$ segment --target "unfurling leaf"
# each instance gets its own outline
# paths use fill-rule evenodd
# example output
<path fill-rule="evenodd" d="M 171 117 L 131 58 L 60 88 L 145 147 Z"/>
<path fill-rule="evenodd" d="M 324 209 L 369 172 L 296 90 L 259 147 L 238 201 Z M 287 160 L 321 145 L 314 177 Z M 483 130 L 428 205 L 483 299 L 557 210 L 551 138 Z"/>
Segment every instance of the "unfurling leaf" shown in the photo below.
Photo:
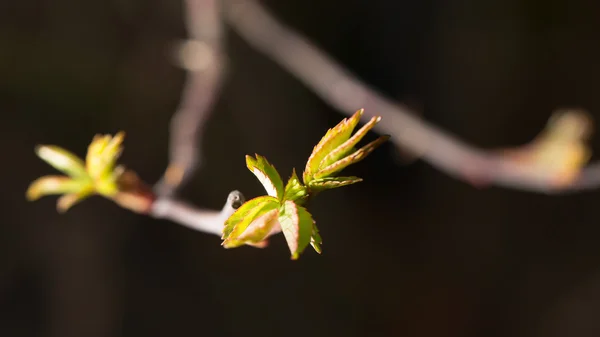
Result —
<path fill-rule="evenodd" d="M 317 227 L 315 223 L 313 226 L 313 230 L 310 243 L 313 248 L 318 254 L 322 254 L 321 243 L 322 245 L 322 240 Z"/>
<path fill-rule="evenodd" d="M 297 176 L 295 169 L 294 169 L 291 176 L 288 181 L 285 188 L 284 196 L 283 200 L 290 200 L 295 201 L 300 204 L 302 203 L 303 199 L 307 196 L 307 192 L 306 187 L 302 184 Z"/>
<path fill-rule="evenodd" d="M 86 185 L 86 184 L 91 186 L 91 183 L 83 181 L 78 181 L 66 176 L 45 176 L 37 179 L 30 184 L 25 195 L 29 201 L 33 201 L 47 195 L 66 194 L 75 193 L 83 189 Z"/>
<path fill-rule="evenodd" d="M 349 138 L 357 124 L 358 124 L 365 110 L 361 109 L 348 119 L 344 119 L 333 128 L 328 130 L 325 135 L 314 148 L 307 162 L 303 175 L 304 184 L 307 184 L 313 178 L 313 174 L 318 171 L 322 161 L 328 154 L 342 144 Z"/>
<path fill-rule="evenodd" d="M 256 159 L 250 156 L 246 155 L 246 163 L 248 168 L 259 180 L 269 195 L 278 199 L 279 200 L 283 200 L 284 191 L 283 182 L 279 174 L 273 166 L 263 157 L 257 154 L 256 155 Z"/>
<path fill-rule="evenodd" d="M 240 239 L 239 236 L 243 234 L 253 221 L 264 214 L 278 207 L 279 205 L 278 201 L 274 197 L 268 196 L 262 196 L 250 200 L 245 203 L 226 220 L 222 238 L 224 240 L 222 244 L 225 248 L 233 248 L 245 244 L 244 240 Z"/>
<path fill-rule="evenodd" d="M 56 169 L 74 178 L 88 177 L 88 175 L 86 171 L 84 162 L 79 158 L 70 152 L 60 147 L 51 145 L 40 145 L 35 148 L 36 154 L 43 160 Z"/>
<path fill-rule="evenodd" d="M 131 177 L 132 172 L 121 166 L 116 166 L 116 162 L 122 152 L 123 132 L 119 132 L 113 137 L 109 135 L 96 135 L 88 147 L 85 162 L 71 153 L 57 146 L 36 146 L 36 154 L 55 168 L 67 174 L 69 176 L 59 176 L 43 177 L 33 182 L 29 187 L 26 194 L 29 200 L 34 200 L 42 196 L 52 194 L 62 194 L 57 203 L 57 208 L 60 213 L 64 212 L 75 204 L 88 197 L 97 194 L 109 198 L 121 206 L 134 211 L 149 211 L 147 205 L 152 202 L 153 196 L 151 192 L 147 193 L 142 180 L 133 181 L 122 178 Z M 125 172 L 129 172 L 128 176 L 123 176 Z"/>
<path fill-rule="evenodd" d="M 389 136 L 382 136 L 368 144 L 351 154 L 326 167 L 325 167 L 314 174 L 314 179 L 320 179 L 337 173 L 345 168 L 350 165 L 358 162 L 362 160 L 375 149 L 389 139 Z"/>
<path fill-rule="evenodd" d="M 351 176 L 349 177 L 328 177 L 311 181 L 309 184 L 309 188 L 313 191 L 319 192 L 324 190 L 336 188 L 353 184 L 357 183 L 362 181 L 362 178 Z"/>
<path fill-rule="evenodd" d="M 381 120 L 380 116 L 374 117 L 367 123 L 361 128 L 351 137 L 332 151 L 323 159 L 319 165 L 319 169 L 322 169 L 332 164 L 342 158 L 346 156 L 354 150 L 354 147 L 367 133 L 370 130 Z"/>
<path fill-rule="evenodd" d="M 86 158 L 86 167 L 89 175 L 94 179 L 110 179 L 115 168 L 116 162 L 122 152 L 122 143 L 125 135 L 124 132 L 119 132 L 113 137 L 109 135 L 96 135 L 89 146 Z"/>
<path fill-rule="evenodd" d="M 265 241 L 265 240 L 271 233 L 276 232 L 280 230 L 280 226 L 278 222 L 278 208 L 273 208 L 275 209 L 270 210 L 254 219 L 244 231 L 239 235 L 237 239 L 246 243 L 247 244 L 258 244 Z"/>
<path fill-rule="evenodd" d="M 90 186 L 89 187 L 81 190 L 75 193 L 67 194 L 60 197 L 57 201 L 57 209 L 60 214 L 65 212 L 76 204 L 87 198 L 94 194 L 94 189 Z"/>
<path fill-rule="evenodd" d="M 288 245 L 291 255 L 291 259 L 296 260 L 310 242 L 313 235 L 314 222 L 310 213 L 303 207 L 288 199 L 279 209 L 279 223 Z"/>
<path fill-rule="evenodd" d="M 531 143 L 522 147 L 502 150 L 502 154 L 517 164 L 518 169 L 533 171 L 538 176 L 549 180 L 554 187 L 561 187 L 569 185 L 578 177 L 581 170 L 591 157 L 591 149 L 587 143 L 592 131 L 592 119 L 586 112 L 579 110 L 561 110 L 553 114 L 543 132 L 538 135 Z"/>

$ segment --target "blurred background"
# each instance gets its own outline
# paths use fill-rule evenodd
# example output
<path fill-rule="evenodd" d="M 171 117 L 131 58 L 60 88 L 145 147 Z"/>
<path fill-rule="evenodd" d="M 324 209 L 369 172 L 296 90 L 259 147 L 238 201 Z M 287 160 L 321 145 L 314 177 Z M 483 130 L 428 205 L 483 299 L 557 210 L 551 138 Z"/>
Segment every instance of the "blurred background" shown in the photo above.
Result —
<path fill-rule="evenodd" d="M 174 41 L 186 37 L 181 1 L 125 0 L 94 1 L 55 0 L 1 1 L 0 7 L 0 148 L 3 154 L 0 235 L 0 337 L 39 336 L 62 337 L 130 336 L 345 336 L 600 336 L 600 190 L 565 196 L 549 196 L 495 188 L 478 190 L 420 161 L 408 163 L 392 144 L 387 144 L 346 172 L 363 177 L 365 182 L 321 195 L 310 207 L 325 240 L 321 257 L 308 248 L 299 261 L 291 262 L 283 236 L 274 237 L 268 249 L 221 249 L 219 237 L 193 231 L 168 221 L 133 214 L 100 197 L 87 200 L 62 215 L 56 213 L 54 196 L 29 204 L 24 191 L 34 178 L 56 172 L 32 153 L 36 143 L 58 144 L 82 156 L 95 133 L 127 132 L 123 162 L 151 184 L 159 179 L 167 164 L 168 123 L 179 102 L 186 72 L 174 65 L 170 49 Z M 380 92 L 411 106 L 430 122 L 477 146 L 488 148 L 527 143 L 542 129 L 552 111 L 563 106 L 581 107 L 600 117 L 599 79 L 600 75 L 600 2 L 579 0 L 397 1 L 381 0 L 263 1 L 278 18 L 306 36 Z M 220 209 L 229 191 L 239 188 L 249 199 L 264 192 L 243 162 L 245 153 L 264 154 L 287 178 L 293 167 L 301 168 L 323 133 L 345 116 L 328 106 L 295 79 L 228 29 L 226 47 L 231 61 L 226 83 L 208 123 L 202 146 L 205 163 L 180 195 L 200 207 Z"/>

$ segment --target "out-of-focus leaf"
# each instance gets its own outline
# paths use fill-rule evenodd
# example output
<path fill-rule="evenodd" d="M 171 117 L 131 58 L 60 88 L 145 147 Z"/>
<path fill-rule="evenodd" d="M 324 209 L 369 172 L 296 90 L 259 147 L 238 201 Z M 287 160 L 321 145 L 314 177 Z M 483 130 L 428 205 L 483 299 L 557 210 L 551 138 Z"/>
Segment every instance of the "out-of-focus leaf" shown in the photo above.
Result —
<path fill-rule="evenodd" d="M 251 223 L 257 218 L 271 210 L 276 209 L 279 205 L 278 201 L 274 197 L 268 196 L 262 196 L 250 200 L 243 205 L 226 220 L 223 235 L 224 240 L 222 244 L 225 248 L 233 248 L 244 244 L 244 241 L 240 240 L 239 236 L 244 233 Z"/>
<path fill-rule="evenodd" d="M 115 164 L 122 152 L 122 144 L 125 134 L 124 132 L 119 132 L 113 137 L 109 135 L 96 135 L 88 147 L 88 151 L 86 157 L 86 166 L 88 173 L 93 179 L 104 178 L 111 174 L 115 166 Z"/>
<path fill-rule="evenodd" d="M 291 253 L 291 259 L 296 260 L 310 242 L 313 232 L 314 222 L 310 213 L 303 207 L 288 199 L 279 209 L 279 222 Z"/>
<path fill-rule="evenodd" d="M 319 192 L 324 190 L 336 188 L 349 185 L 360 182 L 364 179 L 353 176 L 347 177 L 328 177 L 314 180 L 309 183 L 309 188 L 313 191 Z"/>
<path fill-rule="evenodd" d="M 516 148 L 502 150 L 502 154 L 517 164 L 517 169 L 532 171 L 538 176 L 546 179 L 555 187 L 564 187 L 576 180 L 581 170 L 587 163 L 591 157 L 591 149 L 587 142 L 592 132 L 592 118 L 583 110 L 562 110 L 553 114 L 546 127 L 530 144 Z"/>
<path fill-rule="evenodd" d="M 82 190 L 87 186 L 91 186 L 89 182 L 75 180 L 69 177 L 63 176 L 45 176 L 37 179 L 30 184 L 26 192 L 26 198 L 30 201 L 36 200 L 44 196 L 48 195 L 65 194 L 76 193 Z"/>
<path fill-rule="evenodd" d="M 51 145 L 40 145 L 35 148 L 36 154 L 43 160 L 56 169 L 74 178 L 78 178 L 87 177 L 88 175 L 86 171 L 85 166 L 82 160 L 70 152 L 60 147 Z"/>
<path fill-rule="evenodd" d="M 351 154 L 324 168 L 320 170 L 314 175 L 314 179 L 321 179 L 328 176 L 335 174 L 350 165 L 358 162 L 362 160 L 375 149 L 383 143 L 389 139 L 389 136 L 382 136 L 368 144 Z"/>
<path fill-rule="evenodd" d="M 296 202 L 301 203 L 302 199 L 307 195 L 306 187 L 302 185 L 302 184 L 297 176 L 295 169 L 293 169 L 293 172 L 286 185 L 283 200 L 291 200 Z"/>
<path fill-rule="evenodd" d="M 353 151 L 355 145 L 381 120 L 380 116 L 374 117 L 354 134 L 353 136 L 326 155 L 319 165 L 319 169 L 322 169 L 328 166 L 342 158 L 346 156 Z"/>
<path fill-rule="evenodd" d="M 342 144 L 348 139 L 356 126 L 359 122 L 364 110 L 362 109 L 356 112 L 353 116 L 348 119 L 344 119 L 333 128 L 328 130 L 325 135 L 314 148 L 307 162 L 303 175 L 304 184 L 306 184 L 313 179 L 313 175 L 317 172 L 322 161 L 329 153 Z"/>
<path fill-rule="evenodd" d="M 60 197 L 57 201 L 57 210 L 60 214 L 65 212 L 76 204 L 89 197 L 93 195 L 94 191 L 92 187 L 88 185 L 88 187 L 76 193 L 66 194 Z"/>
<path fill-rule="evenodd" d="M 256 155 L 256 159 L 250 156 L 246 155 L 246 163 L 248 168 L 259 180 L 269 195 L 278 199 L 278 200 L 282 200 L 284 192 L 283 182 L 279 174 L 273 166 L 263 157 L 257 154 Z"/>

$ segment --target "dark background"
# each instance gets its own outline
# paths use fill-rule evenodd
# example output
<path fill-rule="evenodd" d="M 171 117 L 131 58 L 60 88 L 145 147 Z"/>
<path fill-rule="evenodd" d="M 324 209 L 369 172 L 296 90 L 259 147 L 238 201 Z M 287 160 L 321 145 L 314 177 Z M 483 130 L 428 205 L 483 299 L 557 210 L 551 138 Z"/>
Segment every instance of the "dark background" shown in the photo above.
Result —
<path fill-rule="evenodd" d="M 311 207 L 325 242 L 322 256 L 308 250 L 299 261 L 291 262 L 283 237 L 275 237 L 268 249 L 221 249 L 220 238 L 129 212 L 102 198 L 89 199 L 63 215 L 56 214 L 54 196 L 29 204 L 23 195 L 31 180 L 55 171 L 32 153 L 36 143 L 54 143 L 82 155 L 94 133 L 127 132 L 123 162 L 149 182 L 157 181 L 167 164 L 168 122 L 178 103 L 185 75 L 168 57 L 172 41 L 186 37 L 181 2 L 161 0 L 130 1 L 4 0 L 0 1 L 0 107 L 1 195 L 0 256 L 0 336 L 72 337 L 121 336 L 545 336 L 600 336 L 600 192 L 554 197 L 494 188 L 479 191 L 421 162 L 404 165 L 390 143 L 347 172 L 366 178 L 363 183 L 321 195 Z M 425 119 L 481 147 L 524 144 L 540 131 L 553 109 L 565 106 L 585 107 L 596 117 L 600 111 L 600 2 L 579 0 L 429 0 L 340 0 L 266 1 L 279 18 L 307 36 L 368 83 L 420 111 Z M 230 190 L 239 189 L 249 198 L 263 193 L 262 188 L 244 166 L 244 154 L 256 152 L 266 156 L 287 177 L 293 167 L 301 168 L 317 140 L 344 116 L 323 103 L 295 79 L 228 30 L 227 48 L 231 59 L 229 76 L 203 141 L 205 164 L 181 195 L 201 207 L 220 208 Z"/>

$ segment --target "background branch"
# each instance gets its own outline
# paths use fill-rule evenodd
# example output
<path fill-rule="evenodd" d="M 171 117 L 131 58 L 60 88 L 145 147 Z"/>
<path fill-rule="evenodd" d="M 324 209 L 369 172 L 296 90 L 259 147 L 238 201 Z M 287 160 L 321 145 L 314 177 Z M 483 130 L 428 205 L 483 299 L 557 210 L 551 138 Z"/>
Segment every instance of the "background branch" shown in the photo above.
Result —
<path fill-rule="evenodd" d="M 349 116 L 359 108 L 364 108 L 363 122 L 376 115 L 381 115 L 385 122 L 377 125 L 375 130 L 392 136 L 393 141 L 451 176 L 472 183 L 479 182 L 528 191 L 547 193 L 570 192 L 578 190 L 600 187 L 600 164 L 593 164 L 584 169 L 579 178 L 571 185 L 559 187 L 551 184 L 550 178 L 534 169 L 528 169 L 503 156 L 479 149 L 468 144 L 434 126 L 428 124 L 413 115 L 408 108 L 383 96 L 371 87 L 365 84 L 306 39 L 278 21 L 256 1 L 250 0 L 246 1 L 228 0 L 225 8 L 226 18 L 236 31 L 252 46 L 269 57 L 301 81 L 327 103 Z"/>
<path fill-rule="evenodd" d="M 201 162 L 201 141 L 205 123 L 219 94 L 222 82 L 225 65 L 225 57 L 222 50 L 223 36 L 219 0 L 185 0 L 185 14 L 188 33 L 190 40 L 184 42 L 178 50 L 179 63 L 189 72 L 184 87 L 180 104 L 172 119 L 170 127 L 170 138 L 169 165 L 161 180 L 155 185 L 155 191 L 159 197 L 171 197 L 180 185 L 189 179 L 193 172 Z"/>

